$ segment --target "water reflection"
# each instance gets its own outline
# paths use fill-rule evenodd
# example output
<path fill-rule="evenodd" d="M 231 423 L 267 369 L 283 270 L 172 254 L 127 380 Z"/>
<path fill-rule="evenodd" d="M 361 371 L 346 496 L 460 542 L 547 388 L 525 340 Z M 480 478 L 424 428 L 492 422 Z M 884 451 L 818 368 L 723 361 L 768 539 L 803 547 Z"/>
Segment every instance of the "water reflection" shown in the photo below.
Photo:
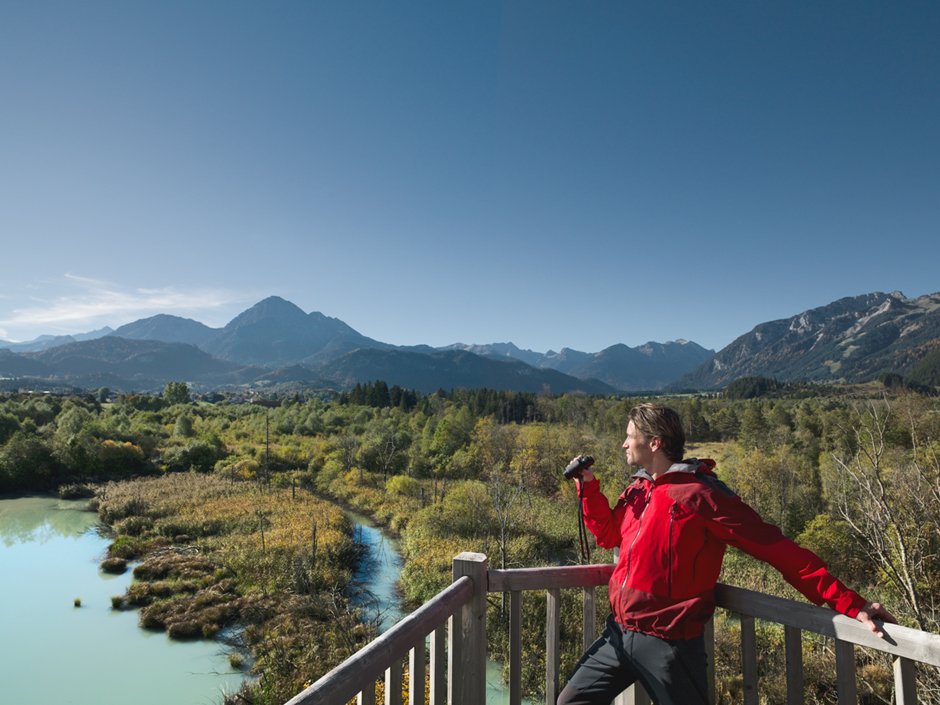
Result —
<path fill-rule="evenodd" d="M 124 593 L 133 578 L 129 572 L 119 576 L 102 573 L 97 566 L 107 550 L 107 540 L 94 530 L 98 516 L 82 510 L 88 503 L 84 500 L 61 501 L 53 497 L 25 497 L 0 500 L 0 669 L 0 700 L 3 704 L 42 705 L 49 703 L 72 703 L 76 705 L 120 705 L 131 700 L 137 705 L 208 705 L 221 701 L 221 691 L 236 692 L 244 676 L 232 670 L 223 647 L 215 641 L 175 642 L 162 633 L 149 632 L 139 628 L 137 611 L 113 611 L 110 598 Z"/>
<path fill-rule="evenodd" d="M 89 515 L 78 510 L 87 507 L 87 500 L 60 500 L 49 497 L 22 497 L 12 501 L 0 501 L 0 539 L 6 547 L 25 542 L 45 543 L 55 538 L 64 537 L 77 537 L 84 533 L 94 521 Z"/>
<path fill-rule="evenodd" d="M 368 621 L 376 621 L 380 632 L 387 631 L 404 616 L 398 591 L 398 581 L 401 573 L 403 562 L 396 543 L 385 535 L 366 517 L 347 511 L 348 516 L 353 523 L 356 543 L 362 547 L 363 551 L 353 576 L 349 591 L 351 602 L 362 609 Z"/>

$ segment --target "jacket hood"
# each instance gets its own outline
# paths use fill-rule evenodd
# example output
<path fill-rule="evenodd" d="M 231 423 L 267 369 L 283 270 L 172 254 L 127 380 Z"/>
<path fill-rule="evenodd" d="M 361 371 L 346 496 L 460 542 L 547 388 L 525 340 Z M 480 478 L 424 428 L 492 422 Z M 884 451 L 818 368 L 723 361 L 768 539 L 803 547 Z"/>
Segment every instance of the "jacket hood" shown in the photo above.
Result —
<path fill-rule="evenodd" d="M 714 460 L 708 459 L 702 459 L 691 458 L 672 464 L 663 476 L 675 473 L 681 473 L 690 474 L 703 473 L 715 477 L 717 477 L 714 471 L 716 464 Z M 635 479 L 639 478 L 648 480 L 652 482 L 653 478 L 645 468 L 640 468 L 632 477 Z"/>

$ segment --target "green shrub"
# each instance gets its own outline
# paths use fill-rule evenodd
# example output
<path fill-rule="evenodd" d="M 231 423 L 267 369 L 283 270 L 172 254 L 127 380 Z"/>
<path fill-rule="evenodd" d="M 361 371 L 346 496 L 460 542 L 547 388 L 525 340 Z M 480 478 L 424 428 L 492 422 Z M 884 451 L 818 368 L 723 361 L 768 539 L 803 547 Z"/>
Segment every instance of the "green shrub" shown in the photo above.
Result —
<path fill-rule="evenodd" d="M 90 498 L 95 495 L 95 490 L 94 486 L 86 483 L 74 483 L 59 486 L 57 494 L 62 499 L 81 499 Z"/>
<path fill-rule="evenodd" d="M 148 516 L 133 515 L 117 521 L 113 524 L 113 528 L 116 533 L 120 535 L 139 536 L 152 528 L 153 520 Z"/>
<path fill-rule="evenodd" d="M 108 547 L 108 556 L 114 558 L 120 558 L 131 560 L 140 557 L 153 548 L 156 543 L 152 540 L 146 539 L 136 536 L 129 536 L 123 535 L 117 537 L 113 543 Z"/>
<path fill-rule="evenodd" d="M 422 486 L 421 482 L 406 475 L 397 475 L 390 478 L 386 484 L 386 489 L 389 494 L 398 495 L 406 497 L 417 498 L 421 498 Z"/>

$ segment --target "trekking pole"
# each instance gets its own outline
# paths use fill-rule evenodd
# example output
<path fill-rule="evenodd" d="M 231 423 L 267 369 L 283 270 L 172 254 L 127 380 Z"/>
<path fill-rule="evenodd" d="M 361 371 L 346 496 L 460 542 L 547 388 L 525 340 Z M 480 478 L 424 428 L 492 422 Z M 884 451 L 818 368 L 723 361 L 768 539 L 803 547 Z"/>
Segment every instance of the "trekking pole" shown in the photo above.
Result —
<path fill-rule="evenodd" d="M 569 479 L 576 477 L 579 481 L 578 502 L 579 546 L 582 564 L 590 564 L 590 549 L 588 531 L 585 524 L 583 509 L 583 483 L 580 482 L 583 470 L 590 468 L 594 462 L 594 457 L 585 455 L 579 455 L 569 463 L 564 472 L 564 478 Z"/>

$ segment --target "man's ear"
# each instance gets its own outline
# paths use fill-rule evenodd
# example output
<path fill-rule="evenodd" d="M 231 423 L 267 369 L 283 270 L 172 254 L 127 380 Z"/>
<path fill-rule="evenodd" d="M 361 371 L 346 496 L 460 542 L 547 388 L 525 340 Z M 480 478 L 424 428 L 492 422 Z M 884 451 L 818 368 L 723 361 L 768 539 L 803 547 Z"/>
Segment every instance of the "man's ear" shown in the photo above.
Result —
<path fill-rule="evenodd" d="M 650 439 L 649 444 L 652 451 L 656 451 L 662 449 L 663 445 L 662 438 L 654 436 Z"/>

